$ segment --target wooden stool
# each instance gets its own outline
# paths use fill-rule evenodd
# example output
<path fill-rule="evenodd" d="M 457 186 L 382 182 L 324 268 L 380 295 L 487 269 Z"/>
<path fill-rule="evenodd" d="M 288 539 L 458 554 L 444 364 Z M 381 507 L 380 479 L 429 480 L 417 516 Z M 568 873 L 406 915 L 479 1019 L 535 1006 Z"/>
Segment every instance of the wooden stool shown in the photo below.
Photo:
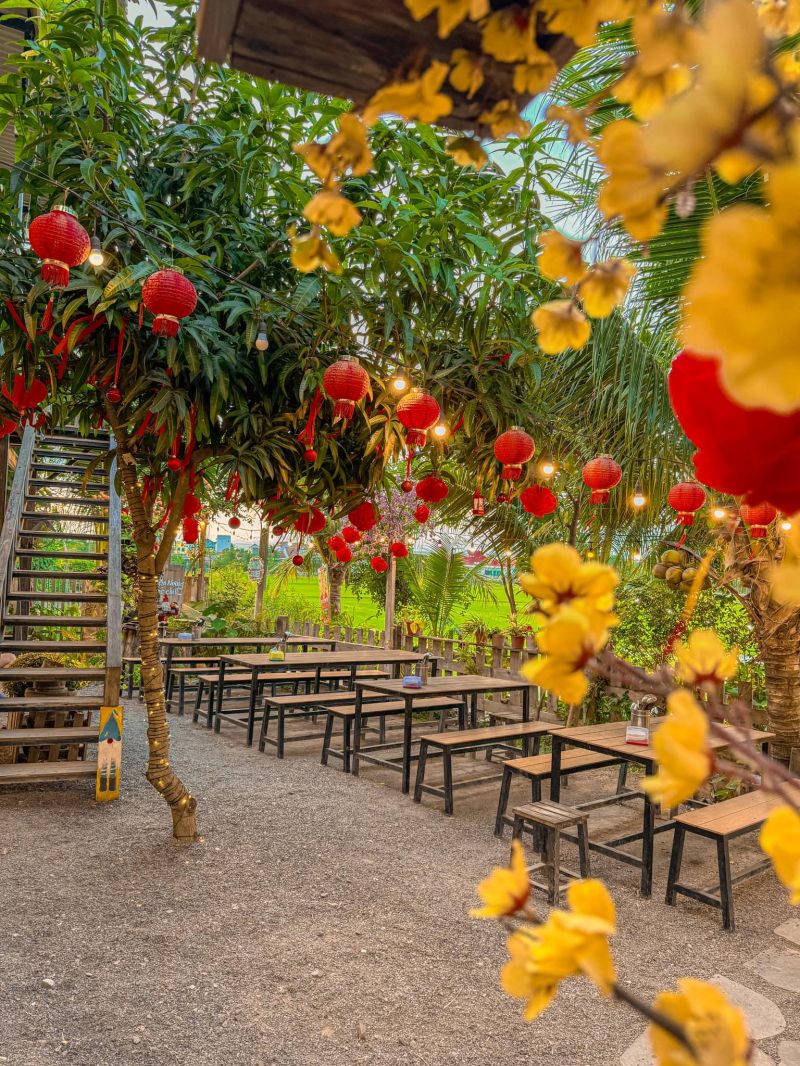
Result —
<path fill-rule="evenodd" d="M 547 891 L 548 904 L 557 904 L 559 893 L 568 886 L 559 882 L 561 872 L 570 879 L 591 877 L 588 834 L 588 813 L 549 801 L 542 801 L 513 808 L 513 839 L 519 839 L 526 828 L 531 828 L 534 838 L 534 846 L 540 850 L 541 861 L 528 867 L 529 874 L 545 869 L 547 880 L 546 885 L 531 878 L 531 885 Z M 560 866 L 560 843 L 562 830 L 576 827 L 580 870 L 579 874 Z"/>

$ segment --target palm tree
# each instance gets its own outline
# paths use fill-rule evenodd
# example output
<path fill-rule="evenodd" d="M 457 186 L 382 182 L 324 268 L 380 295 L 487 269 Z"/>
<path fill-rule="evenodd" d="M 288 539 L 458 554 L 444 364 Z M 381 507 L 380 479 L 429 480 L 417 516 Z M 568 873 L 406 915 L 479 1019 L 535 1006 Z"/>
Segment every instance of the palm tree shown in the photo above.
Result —
<path fill-rule="evenodd" d="M 450 545 L 444 545 L 427 554 L 420 554 L 409 557 L 403 568 L 403 575 L 409 592 L 410 604 L 426 621 L 426 629 L 432 636 L 443 637 L 451 623 L 456 610 L 469 601 L 494 602 L 495 598 L 491 585 L 481 574 L 483 564 L 467 565 L 462 554 Z"/>

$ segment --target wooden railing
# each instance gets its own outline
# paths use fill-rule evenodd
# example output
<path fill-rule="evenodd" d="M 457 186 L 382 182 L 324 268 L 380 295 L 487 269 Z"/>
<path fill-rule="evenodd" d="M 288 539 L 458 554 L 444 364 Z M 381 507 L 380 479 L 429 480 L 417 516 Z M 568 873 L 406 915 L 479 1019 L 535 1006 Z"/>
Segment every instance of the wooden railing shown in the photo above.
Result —
<path fill-rule="evenodd" d="M 16 537 L 20 527 L 36 434 L 34 429 L 28 425 L 24 430 L 18 454 L 14 476 L 6 507 L 0 540 L 0 642 L 2 641 L 3 627 L 6 620 L 5 614 L 7 593 L 10 587 L 14 565 Z"/>
<path fill-rule="evenodd" d="M 114 457 L 109 472 L 108 530 L 107 590 L 107 625 L 106 672 L 104 690 L 104 701 L 106 706 L 118 706 L 120 694 L 122 655 L 122 584 L 121 561 L 121 503 L 116 487 L 117 462 Z M 116 440 L 111 436 L 109 442 L 109 449 L 116 449 Z"/>

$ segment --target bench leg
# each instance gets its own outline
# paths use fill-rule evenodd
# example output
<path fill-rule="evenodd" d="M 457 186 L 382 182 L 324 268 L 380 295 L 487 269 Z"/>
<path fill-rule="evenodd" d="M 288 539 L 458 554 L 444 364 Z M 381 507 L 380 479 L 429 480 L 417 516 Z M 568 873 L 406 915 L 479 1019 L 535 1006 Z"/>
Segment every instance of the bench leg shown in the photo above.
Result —
<path fill-rule="evenodd" d="M 179 680 L 178 712 L 178 716 L 184 716 L 185 708 L 185 681 L 186 679 L 185 674 L 182 673 Z"/>
<path fill-rule="evenodd" d="M 211 730 L 213 723 L 215 702 L 216 684 L 209 684 L 208 697 L 206 716 L 206 727 Z"/>
<path fill-rule="evenodd" d="M 352 744 L 351 740 L 352 734 L 352 719 L 346 717 L 343 721 L 342 736 L 343 772 L 350 773 Z"/>
<path fill-rule="evenodd" d="M 265 704 L 260 725 L 259 740 L 258 748 L 261 753 L 265 752 L 270 718 L 270 706 Z"/>
<path fill-rule="evenodd" d="M 618 774 L 617 787 L 616 791 L 618 795 L 625 790 L 627 781 L 627 776 L 629 765 L 627 760 L 621 763 L 619 767 Z"/>
<path fill-rule="evenodd" d="M 333 715 L 328 713 L 325 727 L 322 750 L 320 763 L 324 766 L 328 765 L 329 751 L 332 737 L 333 725 Z"/>
<path fill-rule="evenodd" d="M 127 698 L 131 700 L 133 696 L 135 668 L 133 663 L 127 665 L 128 672 L 127 677 Z"/>
<path fill-rule="evenodd" d="M 521 817 L 515 814 L 513 819 L 512 834 L 512 840 L 518 840 L 522 837 L 523 825 L 523 821 Z M 513 855 L 513 848 L 512 850 L 512 857 Z"/>
<path fill-rule="evenodd" d="M 277 741 L 276 754 L 279 759 L 284 759 L 285 737 L 285 707 L 279 706 L 277 710 Z"/>
<path fill-rule="evenodd" d="M 498 837 L 502 838 L 504 833 L 505 818 L 510 792 L 512 774 L 510 767 L 504 767 L 503 777 L 501 783 L 494 833 Z"/>
<path fill-rule="evenodd" d="M 728 838 L 720 838 L 717 842 L 717 853 L 719 873 L 720 893 L 724 930 L 735 931 L 734 908 L 730 864 Z"/>
<path fill-rule="evenodd" d="M 205 684 L 202 680 L 198 679 L 198 683 L 193 714 L 193 723 L 197 723 L 199 718 Z"/>
<path fill-rule="evenodd" d="M 449 750 L 445 749 L 443 753 L 443 772 L 444 780 L 443 784 L 444 790 L 444 813 L 451 816 L 453 812 L 453 789 L 452 766 L 452 756 Z"/>
<path fill-rule="evenodd" d="M 581 877 L 585 879 L 591 877 L 591 865 L 587 822 L 582 822 L 577 827 L 577 831 L 579 855 L 579 866 Z"/>
<path fill-rule="evenodd" d="M 420 804 L 422 796 L 422 787 L 426 770 L 427 752 L 428 745 L 425 740 L 421 740 L 420 745 L 413 801 Z"/>
<path fill-rule="evenodd" d="M 675 885 L 679 882 L 685 836 L 685 829 L 681 824 L 675 826 L 665 900 L 666 905 L 674 906 L 676 899 Z"/>
<path fill-rule="evenodd" d="M 175 676 L 172 672 L 170 674 L 167 681 L 165 697 L 166 713 L 171 714 L 172 693 L 174 688 Z"/>
<path fill-rule="evenodd" d="M 552 905 L 558 902 L 559 894 L 560 854 L 560 833 L 555 829 L 547 828 L 545 832 L 545 839 L 543 860 L 546 865 L 547 887 L 547 895 L 548 903 Z"/>

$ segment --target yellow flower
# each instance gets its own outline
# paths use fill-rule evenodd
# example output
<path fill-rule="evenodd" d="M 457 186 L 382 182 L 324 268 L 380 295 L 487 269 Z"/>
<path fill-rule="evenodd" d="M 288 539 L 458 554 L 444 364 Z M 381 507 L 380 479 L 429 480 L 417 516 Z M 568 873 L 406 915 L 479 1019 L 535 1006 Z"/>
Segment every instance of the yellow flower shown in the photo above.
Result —
<path fill-rule="evenodd" d="M 482 18 L 489 12 L 489 0 L 404 0 L 406 6 L 414 19 L 418 21 L 426 17 L 436 10 L 438 14 L 439 38 L 446 38 L 463 21 L 467 18 L 475 20 Z"/>
<path fill-rule="evenodd" d="M 781 881 L 790 891 L 792 905 L 800 906 L 800 814 L 787 805 L 783 805 L 772 811 L 761 829 L 759 840 L 760 846 L 772 861 L 777 875 Z"/>
<path fill-rule="evenodd" d="M 426 123 L 433 123 L 452 112 L 452 99 L 440 91 L 447 77 L 449 69 L 447 64 L 435 60 L 423 74 L 403 82 L 394 82 L 378 90 L 363 109 L 362 116 L 367 126 L 372 126 L 382 114 L 395 114 L 410 121 L 415 120 Z"/>
<path fill-rule="evenodd" d="M 520 575 L 519 583 L 523 590 L 538 601 L 538 607 L 544 614 L 551 615 L 564 605 L 589 608 L 602 612 L 612 611 L 614 604 L 614 591 L 620 581 L 612 566 L 594 561 L 584 562 L 575 547 L 562 543 L 552 543 L 536 549 L 531 558 L 531 567 L 534 573 Z"/>
<path fill-rule="evenodd" d="M 800 80 L 800 51 L 789 51 L 781 54 L 775 58 L 775 67 L 781 79 L 785 85 L 795 87 Z"/>
<path fill-rule="evenodd" d="M 616 932 L 616 918 L 614 904 L 602 883 L 594 880 L 572 882 L 567 889 L 569 911 L 553 910 L 545 923 L 513 933 L 507 943 L 510 959 L 503 968 L 501 982 L 504 991 L 512 997 L 527 1000 L 524 1015 L 527 1021 L 535 1019 L 552 1001 L 562 980 L 581 974 L 589 977 L 605 995 L 609 995 L 617 976 L 607 939 Z"/>
<path fill-rule="evenodd" d="M 540 0 L 536 7 L 542 13 L 549 32 L 563 34 L 569 37 L 580 47 L 593 44 L 598 26 L 602 20 L 603 16 L 594 0 Z"/>
<path fill-rule="evenodd" d="M 615 258 L 590 267 L 580 282 L 579 293 L 584 309 L 591 317 L 601 318 L 608 316 L 615 308 L 623 303 L 636 268 L 627 259 Z"/>
<path fill-rule="evenodd" d="M 797 372 L 794 348 L 800 327 L 800 302 L 797 298 L 797 279 L 800 274 L 800 222 L 796 208 L 800 187 L 800 164 L 788 164 L 773 168 L 765 190 L 771 204 L 766 208 L 753 205 L 737 205 L 714 216 L 704 225 L 702 254 L 696 261 L 684 293 L 685 302 L 681 336 L 688 348 L 720 358 L 722 384 L 734 400 L 747 407 L 764 407 L 786 414 L 800 407 L 800 376 Z"/>
<path fill-rule="evenodd" d="M 584 113 L 578 110 L 557 105 L 551 105 L 546 112 L 546 118 L 551 121 L 561 121 L 567 126 L 567 142 L 574 144 L 589 143 L 590 136 L 586 126 Z"/>
<path fill-rule="evenodd" d="M 608 639 L 608 628 L 602 625 L 603 616 L 595 612 L 583 611 L 576 606 L 561 608 L 537 634 L 537 645 L 543 655 L 523 665 L 522 672 L 527 679 L 571 705 L 580 704 L 589 688 L 583 669 L 605 645 Z M 613 624 L 616 616 L 608 615 L 607 624 Z"/>
<path fill-rule="evenodd" d="M 516 93 L 521 94 L 536 94 L 542 92 L 549 87 L 558 70 L 556 63 L 546 52 L 541 51 L 534 55 L 529 55 L 526 62 L 515 65 L 513 86 Z"/>
<path fill-rule="evenodd" d="M 645 73 L 638 62 L 634 62 L 629 71 L 614 85 L 613 92 L 618 101 L 630 104 L 633 115 L 642 120 L 646 120 L 661 110 L 666 101 L 682 92 L 689 86 L 691 79 L 690 70 L 686 67 L 672 67 L 653 73 Z"/>
<path fill-rule="evenodd" d="M 538 55 L 540 50 L 536 41 L 535 20 L 530 17 L 530 13 L 518 5 L 514 5 L 491 14 L 483 25 L 482 50 L 499 61 L 505 63 L 527 62 Z"/>
<path fill-rule="evenodd" d="M 648 793 L 653 801 L 671 808 L 691 798 L 710 775 L 712 760 L 707 744 L 709 728 L 706 716 L 692 695 L 687 690 L 675 690 L 667 699 L 667 718 L 655 731 L 652 743 L 658 762 L 657 774 L 642 781 L 642 789 Z"/>
<path fill-rule="evenodd" d="M 449 80 L 454 89 L 466 95 L 470 100 L 485 82 L 481 57 L 469 51 L 462 49 L 457 49 L 452 53 L 451 60 L 452 68 L 449 75 Z"/>
<path fill-rule="evenodd" d="M 341 263 L 339 259 L 319 234 L 314 232 L 300 235 L 291 234 L 291 261 L 296 270 L 303 272 L 311 272 L 321 267 L 333 273 L 341 273 Z"/>
<path fill-rule="evenodd" d="M 531 320 L 537 332 L 537 340 L 542 351 L 548 354 L 558 354 L 569 348 L 580 349 L 586 344 L 591 334 L 591 325 L 573 300 L 562 299 L 547 302 L 541 305 L 532 313 Z"/>
<path fill-rule="evenodd" d="M 795 34 L 800 30 L 800 4 L 795 0 L 756 0 L 756 10 L 760 21 L 769 37 L 780 38 Z"/>
<path fill-rule="evenodd" d="M 697 630 L 691 633 L 686 643 L 680 644 L 674 649 L 677 662 L 676 676 L 687 685 L 696 686 L 709 685 L 715 688 L 727 679 L 733 677 L 738 670 L 738 648 L 734 647 L 728 652 L 715 632 L 711 630 Z"/>
<path fill-rule="evenodd" d="M 677 6 L 669 12 L 657 4 L 637 14 L 633 26 L 633 37 L 637 55 L 636 64 L 644 75 L 653 75 L 678 67 L 686 68 L 694 64 L 697 58 L 699 38 L 697 28 L 685 8 Z"/>
<path fill-rule="evenodd" d="M 478 892 L 484 902 L 484 906 L 470 911 L 471 917 L 488 918 L 498 918 L 515 914 L 525 906 L 530 895 L 530 883 L 522 845 L 515 839 L 512 843 L 512 853 L 510 867 L 496 867 L 489 876 L 478 885 Z"/>
<path fill-rule="evenodd" d="M 313 224 L 326 227 L 336 236 L 342 236 L 348 233 L 361 222 L 362 217 L 357 207 L 349 200 L 341 194 L 331 189 L 324 189 L 311 199 L 304 210 L 303 215 Z"/>
<path fill-rule="evenodd" d="M 451 138 L 447 143 L 446 151 L 459 165 L 472 167 L 476 170 L 480 170 L 488 161 L 488 157 L 477 138 L 464 136 Z"/>
<path fill-rule="evenodd" d="M 327 152 L 327 145 L 315 142 L 293 144 L 293 151 L 303 158 L 308 167 L 324 182 L 333 176 L 333 168 L 332 161 Z"/>
<path fill-rule="evenodd" d="M 326 147 L 328 156 L 332 159 L 334 172 L 340 175 L 350 172 L 354 176 L 363 176 L 372 169 L 373 157 L 369 145 L 367 128 L 359 116 L 351 112 L 340 115 L 338 132 L 333 136 Z"/>
<path fill-rule="evenodd" d="M 685 978 L 678 980 L 678 992 L 664 991 L 655 998 L 654 1007 L 679 1025 L 685 1032 L 694 1049 L 694 1055 L 661 1027 L 650 1025 L 649 1035 L 657 1066 L 746 1066 L 750 1061 L 750 1042 L 743 1013 L 729 1002 L 722 992 L 713 985 L 694 979 Z"/>
<path fill-rule="evenodd" d="M 544 277 L 557 282 L 565 282 L 569 285 L 575 284 L 585 273 L 586 267 L 582 257 L 583 242 L 571 240 L 554 229 L 538 235 L 538 243 L 541 249 L 538 258 L 538 270 Z"/>
<path fill-rule="evenodd" d="M 611 124 L 605 129 L 597 149 L 598 158 L 605 168 L 609 177 L 601 185 L 597 204 L 606 218 L 620 217 L 629 234 L 636 240 L 647 240 L 658 235 L 663 226 L 667 211 L 664 199 L 669 183 L 665 171 L 647 159 L 643 139 L 644 128 L 631 120 L 622 120 Z"/>
<path fill-rule="evenodd" d="M 531 128 L 529 123 L 522 119 L 515 104 L 509 100 L 502 100 L 497 102 L 491 110 L 483 112 L 479 118 L 479 122 L 483 125 L 489 126 L 494 137 L 499 139 L 510 136 L 525 137 L 529 133 Z"/>

